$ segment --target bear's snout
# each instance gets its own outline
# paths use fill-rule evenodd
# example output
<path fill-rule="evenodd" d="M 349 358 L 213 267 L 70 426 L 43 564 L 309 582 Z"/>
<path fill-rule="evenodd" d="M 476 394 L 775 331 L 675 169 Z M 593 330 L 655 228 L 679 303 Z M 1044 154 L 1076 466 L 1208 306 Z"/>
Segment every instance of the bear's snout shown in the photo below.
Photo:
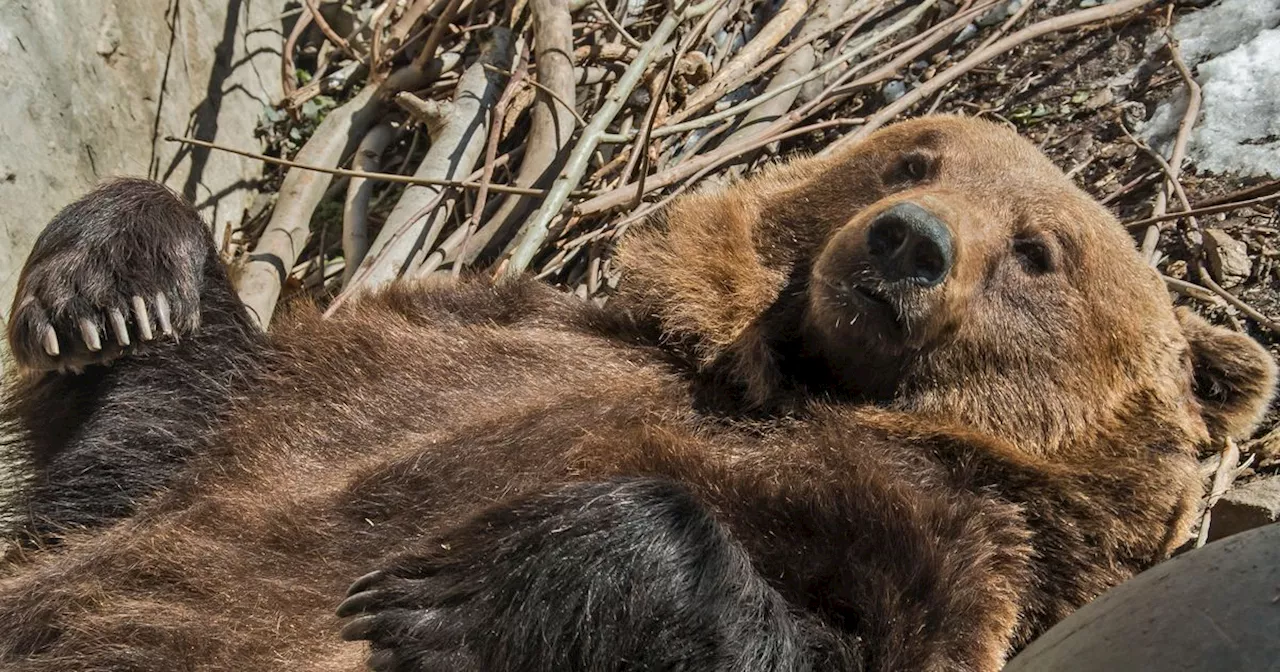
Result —
<path fill-rule="evenodd" d="M 867 229 L 866 252 L 884 280 L 891 282 L 902 281 L 922 287 L 933 287 L 942 283 L 950 272 L 954 257 L 954 246 L 951 234 L 945 223 L 932 213 L 915 203 L 905 202 L 893 206 L 876 217 Z"/>

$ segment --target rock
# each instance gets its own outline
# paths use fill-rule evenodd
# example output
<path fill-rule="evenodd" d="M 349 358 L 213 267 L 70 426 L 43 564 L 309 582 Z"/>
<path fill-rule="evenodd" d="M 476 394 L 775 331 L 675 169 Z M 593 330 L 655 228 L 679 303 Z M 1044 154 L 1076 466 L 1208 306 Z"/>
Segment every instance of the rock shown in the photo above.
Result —
<path fill-rule="evenodd" d="M 1211 541 L 1280 521 L 1280 476 L 1273 476 L 1254 481 L 1233 489 L 1224 494 L 1212 510 L 1210 522 L 1209 540 Z"/>
<path fill-rule="evenodd" d="M 907 87 L 903 81 L 894 79 L 888 82 L 882 87 L 882 95 L 886 104 L 894 102 L 906 94 Z"/>
<path fill-rule="evenodd" d="M 1280 604 L 1276 601 L 1280 581 L 1280 525 L 1272 525 L 1196 549 L 1158 565 L 1107 592 L 1050 629 L 1011 660 L 1003 672 L 1274 672 L 1280 655 Z"/>
<path fill-rule="evenodd" d="M 1204 231 L 1204 246 L 1210 274 L 1217 283 L 1224 287 L 1232 287 L 1238 285 L 1250 275 L 1252 267 L 1246 244 L 1233 238 L 1221 229 L 1211 228 Z"/>

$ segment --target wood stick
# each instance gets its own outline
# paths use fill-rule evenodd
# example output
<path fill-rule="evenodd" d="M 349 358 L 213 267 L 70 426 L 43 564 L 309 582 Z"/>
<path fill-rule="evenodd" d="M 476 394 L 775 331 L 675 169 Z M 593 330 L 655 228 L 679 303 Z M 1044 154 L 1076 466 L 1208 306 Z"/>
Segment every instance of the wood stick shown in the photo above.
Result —
<path fill-rule="evenodd" d="M 195 145 L 242 156 L 275 165 L 338 176 L 367 179 L 408 185 L 449 187 L 476 190 L 482 185 L 478 182 L 461 180 L 438 179 L 380 172 L 333 168 L 277 158 L 233 148 L 209 142 L 183 137 L 166 136 L 166 141 Z M 528 196 L 545 196 L 548 190 L 491 184 L 488 189 L 495 192 Z M 590 196 L 591 192 L 580 191 L 573 194 L 577 196 Z"/>
<path fill-rule="evenodd" d="M 728 87 L 738 76 L 751 70 L 763 57 L 767 55 L 788 35 L 809 9 L 808 0 L 784 0 L 783 4 L 757 34 L 723 66 L 707 84 L 701 87 L 687 100 L 681 113 L 682 118 L 687 118 L 711 106 L 728 91 Z"/>
<path fill-rule="evenodd" d="M 515 179 L 515 184 L 528 187 L 541 187 L 551 184 L 564 165 L 564 151 L 572 141 L 575 121 L 580 117 L 570 104 L 575 98 L 575 67 L 572 55 L 572 20 L 567 0 L 530 0 L 534 37 L 534 58 L 539 89 L 544 95 L 535 97 L 530 114 L 530 128 L 524 144 L 526 150 Z M 485 250 L 496 237 L 501 238 L 516 230 L 522 220 L 536 204 L 531 198 L 506 198 L 491 218 L 473 233 L 458 251 L 454 263 L 459 266 L 470 264 Z"/>
<path fill-rule="evenodd" d="M 1233 440 L 1229 437 L 1224 440 L 1219 463 L 1209 494 L 1206 501 L 1200 528 L 1195 545 L 1196 549 L 1207 544 L 1211 517 L 1211 509 L 1230 488 L 1234 479 L 1240 456 L 1238 448 Z"/>
<path fill-rule="evenodd" d="M 359 56 L 351 46 L 347 40 L 341 36 L 331 27 L 323 16 L 319 8 L 317 0 L 304 0 L 309 13 L 317 26 L 328 40 L 350 57 L 355 58 L 359 58 Z"/>
<path fill-rule="evenodd" d="M 1128 229 L 1135 229 L 1144 227 L 1154 223 L 1179 219 L 1185 217 L 1209 215 L 1232 211 L 1252 206 L 1280 200 L 1280 193 L 1273 193 L 1239 201 L 1221 203 L 1163 215 L 1156 217 L 1149 217 L 1124 224 Z"/>
<path fill-rule="evenodd" d="M 1201 281 L 1205 286 L 1230 304 L 1244 313 L 1260 325 L 1276 334 L 1280 334 L 1280 324 L 1272 320 L 1217 284 L 1207 273 L 1202 273 Z"/>
<path fill-rule="evenodd" d="M 352 177 L 349 181 L 343 209 L 343 223 L 342 244 L 344 263 L 341 283 L 346 286 L 367 252 L 369 243 L 368 228 L 368 209 L 374 183 L 367 177 Z M 361 171 L 375 171 L 380 168 L 382 155 L 395 135 L 396 127 L 385 120 L 369 131 L 359 145 L 353 159 L 353 164 Z"/>
<path fill-rule="evenodd" d="M 332 174 L 326 171 L 298 170 L 291 165 L 280 187 L 276 204 L 266 227 L 256 242 L 238 279 L 238 294 L 251 315 L 264 330 L 268 327 L 287 273 L 293 266 L 309 236 L 311 215 L 329 187 Z M 382 114 L 383 104 L 379 99 L 377 86 L 368 86 L 351 100 L 330 112 L 296 155 L 297 163 L 323 167 L 335 165 L 350 151 Z M 187 143 L 218 149 L 210 143 L 182 139 Z"/>
<path fill-rule="evenodd" d="M 453 181 L 471 172 L 484 147 L 487 127 L 486 120 L 503 88 L 502 76 L 485 69 L 484 64 L 490 63 L 509 70 L 511 58 L 511 38 L 506 28 L 495 27 L 478 60 L 463 73 L 446 117 L 437 129 L 427 128 L 433 142 L 415 173 L 415 178 Z M 428 238 L 442 226 L 444 218 L 440 213 L 424 218 L 415 217 L 427 203 L 438 199 L 445 189 L 442 185 L 415 185 L 406 189 L 388 217 L 383 230 L 370 246 L 370 253 L 351 286 L 372 287 L 390 281 L 405 272 L 417 251 L 432 244 Z M 407 221 L 415 222 L 405 235 L 393 239 L 391 234 Z"/>
<path fill-rule="evenodd" d="M 668 13 L 655 29 L 635 59 L 611 89 L 604 102 L 586 127 L 570 155 L 561 174 L 555 181 L 546 199 L 535 214 L 522 228 L 513 247 L 504 271 L 505 276 L 511 278 L 521 275 L 527 268 L 548 234 L 550 225 L 560 214 L 570 193 L 584 177 L 590 159 L 599 143 L 599 137 L 613 120 L 642 77 L 658 51 L 665 47 L 679 25 L 684 19 L 707 12 L 715 3 L 710 2 L 686 9 L 682 14 Z"/>
<path fill-rule="evenodd" d="M 282 91 L 285 100 L 289 100 L 293 95 L 297 87 L 297 81 L 293 55 L 297 42 L 305 30 L 311 23 L 311 13 L 305 13 L 298 18 L 283 46 L 281 65 Z"/>
<path fill-rule="evenodd" d="M 1165 162 L 1158 152 L 1148 151 L 1161 166 L 1166 175 L 1164 186 L 1157 195 L 1157 201 L 1151 213 L 1154 218 L 1166 213 L 1169 192 L 1176 191 L 1185 211 L 1191 208 L 1179 178 L 1191 130 L 1198 118 L 1202 97 L 1201 89 L 1182 59 L 1177 43 L 1169 35 L 1168 46 L 1171 56 L 1188 91 L 1188 103 L 1180 122 L 1169 162 Z M 1141 248 L 1142 254 L 1154 265 L 1159 257 L 1156 247 L 1159 237 L 1159 226 L 1151 223 L 1146 230 Z M 1192 226 L 1196 226 L 1195 216 L 1188 216 Z"/>

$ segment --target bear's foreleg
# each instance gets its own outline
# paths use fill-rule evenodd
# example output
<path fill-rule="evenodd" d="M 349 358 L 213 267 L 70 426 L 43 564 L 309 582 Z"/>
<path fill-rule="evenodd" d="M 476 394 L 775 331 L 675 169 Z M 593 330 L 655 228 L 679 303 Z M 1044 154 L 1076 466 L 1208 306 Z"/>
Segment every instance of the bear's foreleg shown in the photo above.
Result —
<path fill-rule="evenodd" d="M 61 211 L 40 235 L 21 273 L 7 336 L 19 371 L 4 392 L 0 431 L 34 477 L 21 502 L 31 532 L 44 536 L 70 526 L 90 526 L 128 514 L 138 501 L 165 483 L 186 457 L 198 449 L 233 395 L 243 390 L 259 368 L 265 352 L 262 338 L 236 297 L 209 232 L 193 209 L 158 183 L 132 179 L 109 182 Z"/>
<path fill-rule="evenodd" d="M 537 671 L 682 670 L 747 672 L 856 669 L 853 646 L 824 625 L 796 614 L 780 595 L 757 574 L 743 550 L 692 495 L 672 482 L 652 479 L 622 479 L 564 486 L 509 502 L 440 537 L 426 539 L 421 552 L 356 581 L 338 614 L 354 617 L 343 630 L 344 638 L 371 642 L 370 666 L 377 670 L 417 671 L 434 670 Z"/>

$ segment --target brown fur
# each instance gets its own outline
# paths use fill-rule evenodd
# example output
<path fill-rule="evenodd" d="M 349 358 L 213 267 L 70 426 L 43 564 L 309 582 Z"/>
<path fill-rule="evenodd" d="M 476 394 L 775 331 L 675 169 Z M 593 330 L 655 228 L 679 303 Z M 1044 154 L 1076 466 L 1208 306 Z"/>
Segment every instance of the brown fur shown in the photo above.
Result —
<path fill-rule="evenodd" d="M 453 554 L 452 534 L 482 511 L 554 483 L 655 475 L 685 484 L 746 551 L 753 567 L 793 608 L 823 621 L 857 655 L 854 669 L 997 671 L 1010 651 L 1112 585 L 1164 557 L 1183 539 L 1200 490 L 1194 455 L 1210 431 L 1246 435 L 1273 391 L 1275 367 L 1257 345 L 1173 310 L 1157 276 L 1145 267 L 1118 224 L 1025 142 L 985 122 L 937 118 L 894 125 L 842 156 L 795 162 L 718 193 L 691 196 L 629 239 L 619 253 L 627 273 L 617 305 L 597 311 L 531 282 L 434 288 L 399 284 L 323 320 L 305 306 L 282 318 L 271 338 L 271 367 L 233 406 L 229 420 L 166 488 L 127 519 L 101 530 L 69 534 L 58 550 L 38 551 L 9 565 L 0 588 L 0 661 L 11 670 L 120 669 L 360 669 L 366 649 L 339 639 L 334 607 L 353 578 L 410 554 Z M 878 212 L 909 199 L 940 215 L 960 242 L 952 277 L 937 289 L 895 297 L 896 319 L 852 309 L 836 285 L 859 272 L 860 232 Z M 1054 273 L 1019 273 L 1011 240 L 1052 235 Z M 902 158 L 928 160 L 926 181 L 904 178 Z"/>

